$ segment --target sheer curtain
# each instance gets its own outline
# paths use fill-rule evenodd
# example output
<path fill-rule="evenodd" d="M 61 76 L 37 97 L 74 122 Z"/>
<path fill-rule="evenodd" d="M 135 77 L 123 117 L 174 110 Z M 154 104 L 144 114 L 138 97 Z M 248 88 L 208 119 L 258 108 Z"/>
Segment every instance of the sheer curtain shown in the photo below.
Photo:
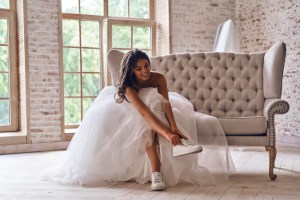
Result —
<path fill-rule="evenodd" d="M 240 48 L 239 37 L 237 32 L 235 28 L 234 22 L 230 19 L 226 21 L 218 26 L 215 42 L 213 50 L 215 52 L 229 52 L 236 53 L 240 52 Z"/>

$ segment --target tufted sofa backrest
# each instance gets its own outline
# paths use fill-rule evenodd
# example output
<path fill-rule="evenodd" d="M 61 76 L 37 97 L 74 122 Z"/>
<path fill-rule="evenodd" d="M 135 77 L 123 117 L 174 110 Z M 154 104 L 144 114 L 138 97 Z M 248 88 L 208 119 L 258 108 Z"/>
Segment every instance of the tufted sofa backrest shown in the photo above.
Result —
<path fill-rule="evenodd" d="M 151 63 L 152 69 L 165 74 L 167 81 L 169 91 L 173 91 L 182 95 L 191 101 L 196 111 L 211 115 L 219 118 L 226 117 L 238 117 L 259 116 L 263 115 L 264 100 L 263 83 L 263 73 L 264 57 L 265 53 L 249 54 L 217 53 L 190 53 L 186 54 L 175 54 L 159 57 L 151 57 Z"/>
<path fill-rule="evenodd" d="M 281 97 L 282 79 L 286 53 L 286 45 L 282 42 L 278 42 L 271 47 L 266 53 L 244 54 L 222 53 L 198 53 L 174 54 L 150 58 L 152 69 L 163 73 L 166 77 L 169 91 L 177 92 L 191 101 L 196 111 L 222 118 L 240 117 L 263 116 L 263 109 L 266 103 L 272 99 Z M 120 63 L 124 53 L 113 49 L 108 52 L 108 62 L 113 84 L 116 84 L 117 72 L 120 68 Z"/>

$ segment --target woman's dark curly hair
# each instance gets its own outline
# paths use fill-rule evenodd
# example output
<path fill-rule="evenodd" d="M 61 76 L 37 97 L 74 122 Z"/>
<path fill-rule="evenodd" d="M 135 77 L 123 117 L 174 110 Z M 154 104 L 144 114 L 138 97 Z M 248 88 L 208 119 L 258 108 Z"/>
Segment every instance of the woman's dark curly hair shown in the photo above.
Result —
<path fill-rule="evenodd" d="M 124 98 L 127 102 L 129 102 L 126 97 L 125 95 L 126 87 L 131 86 L 133 86 L 136 82 L 136 78 L 133 72 L 133 69 L 136 65 L 137 60 L 140 59 L 146 59 L 150 64 L 150 61 L 148 55 L 144 52 L 138 49 L 133 49 L 126 53 L 123 57 L 120 66 L 121 64 L 120 69 L 118 73 L 118 77 L 117 86 L 116 84 L 117 91 L 115 95 L 115 99 L 117 103 L 121 103 L 124 102 Z"/>

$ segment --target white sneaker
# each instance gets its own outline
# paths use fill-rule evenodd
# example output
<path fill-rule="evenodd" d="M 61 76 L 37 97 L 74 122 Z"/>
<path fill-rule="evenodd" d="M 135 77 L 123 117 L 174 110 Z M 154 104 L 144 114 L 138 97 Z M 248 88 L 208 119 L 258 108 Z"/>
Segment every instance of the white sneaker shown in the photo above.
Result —
<path fill-rule="evenodd" d="M 203 150 L 201 145 L 194 145 L 189 141 L 185 139 L 181 139 L 182 143 L 181 145 L 177 145 L 173 147 L 173 156 L 176 157 L 174 156 L 179 156 L 189 154 L 198 153 L 202 151 Z"/>
<path fill-rule="evenodd" d="M 154 191 L 158 191 L 166 189 L 165 183 L 163 182 L 161 173 L 159 172 L 153 172 L 151 175 L 152 182 L 151 187 L 152 190 Z"/>

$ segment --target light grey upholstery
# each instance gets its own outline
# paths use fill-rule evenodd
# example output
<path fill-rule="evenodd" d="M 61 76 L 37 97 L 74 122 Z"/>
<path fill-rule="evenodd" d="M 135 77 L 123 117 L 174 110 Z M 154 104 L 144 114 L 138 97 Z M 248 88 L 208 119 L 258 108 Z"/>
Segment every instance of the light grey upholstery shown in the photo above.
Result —
<path fill-rule="evenodd" d="M 166 76 L 169 91 L 177 92 L 190 100 L 194 107 L 195 111 L 215 116 L 219 119 L 227 137 L 229 145 L 242 145 L 265 146 L 270 150 L 270 155 L 274 156 L 274 152 L 275 140 L 276 139 L 274 118 L 275 114 L 283 114 L 289 111 L 289 103 L 281 99 L 282 80 L 286 51 L 286 47 L 283 42 L 278 42 L 266 52 L 260 53 L 238 54 L 230 53 L 207 53 L 209 52 L 173 54 L 164 56 L 150 57 L 152 70 L 160 72 Z M 120 60 L 124 53 L 112 49 L 109 53 L 108 61 L 114 84 L 116 81 L 116 73 L 120 66 Z M 276 175 L 273 175 L 274 162 L 275 158 L 271 158 L 273 165 L 270 164 L 270 176 L 272 180 L 276 179 Z"/>

